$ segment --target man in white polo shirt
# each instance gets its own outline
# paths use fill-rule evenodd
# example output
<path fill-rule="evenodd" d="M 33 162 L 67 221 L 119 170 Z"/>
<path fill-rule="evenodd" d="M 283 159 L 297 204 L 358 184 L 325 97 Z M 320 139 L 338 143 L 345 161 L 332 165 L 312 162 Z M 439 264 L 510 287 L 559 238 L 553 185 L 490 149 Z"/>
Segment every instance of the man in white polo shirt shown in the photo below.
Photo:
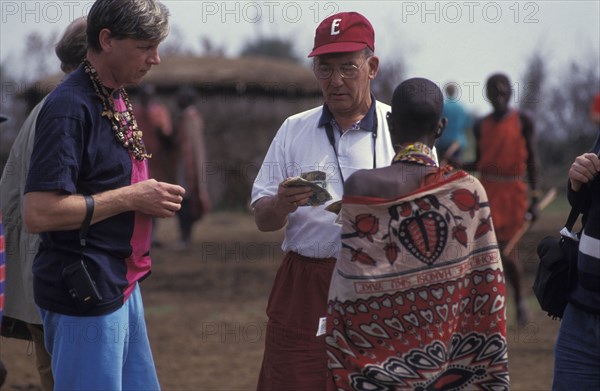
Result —
<path fill-rule="evenodd" d="M 314 48 L 308 57 L 313 57 L 314 73 L 321 87 L 324 99 L 323 105 L 290 117 L 285 121 L 274 138 L 254 183 L 252 198 L 256 225 L 262 231 L 274 231 L 285 227 L 285 238 L 282 245 L 285 255 L 273 286 L 267 309 L 268 321 L 264 356 L 257 390 L 324 390 L 326 386 L 327 362 L 324 336 L 319 331 L 321 319 L 326 316 L 328 289 L 334 265 L 340 249 L 340 227 L 334 223 L 336 215 L 324 210 L 325 206 L 307 206 L 312 192 L 309 187 L 286 187 L 281 184 L 287 178 L 318 170 L 326 173 L 327 189 L 335 201 L 342 198 L 344 180 L 357 170 L 388 166 L 394 155 L 386 120 L 390 107 L 376 100 L 371 93 L 371 82 L 377 75 L 379 60 L 374 54 L 374 33 L 371 23 L 363 16 L 354 12 L 345 12 L 328 17 L 316 29 Z"/>

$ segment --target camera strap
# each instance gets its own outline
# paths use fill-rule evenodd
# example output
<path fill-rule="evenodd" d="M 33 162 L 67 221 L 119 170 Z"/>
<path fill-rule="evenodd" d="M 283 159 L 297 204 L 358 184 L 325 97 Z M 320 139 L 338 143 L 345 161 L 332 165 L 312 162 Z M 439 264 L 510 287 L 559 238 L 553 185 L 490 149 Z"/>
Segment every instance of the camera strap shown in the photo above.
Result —
<path fill-rule="evenodd" d="M 580 214 L 580 212 L 574 208 L 572 208 L 566 221 L 565 226 L 571 232 Z"/>
<path fill-rule="evenodd" d="M 333 127 L 331 123 L 325 123 L 326 134 L 329 142 L 334 152 L 342 184 L 343 186 L 345 182 L 339 159 L 338 152 L 337 150 Z M 377 115 L 378 114 L 374 113 L 374 127 L 371 131 L 372 139 L 372 151 L 373 161 L 372 168 L 375 169 L 376 167 L 376 157 L 377 137 L 378 135 L 377 130 L 378 128 Z"/>
<path fill-rule="evenodd" d="M 560 234 L 573 240 L 577 242 L 579 241 L 579 237 L 582 232 L 573 232 L 573 228 L 579 217 L 582 213 L 578 209 L 573 208 L 572 207 L 564 227 L 561 229 Z M 585 221 L 585 214 L 582 217 L 582 226 Z"/>
<path fill-rule="evenodd" d="M 86 238 L 87 234 L 92 218 L 94 210 L 95 203 L 93 197 L 89 195 L 84 195 L 86 206 L 86 214 L 79 232 L 79 237 L 81 246 L 84 247 L 86 246 Z"/>

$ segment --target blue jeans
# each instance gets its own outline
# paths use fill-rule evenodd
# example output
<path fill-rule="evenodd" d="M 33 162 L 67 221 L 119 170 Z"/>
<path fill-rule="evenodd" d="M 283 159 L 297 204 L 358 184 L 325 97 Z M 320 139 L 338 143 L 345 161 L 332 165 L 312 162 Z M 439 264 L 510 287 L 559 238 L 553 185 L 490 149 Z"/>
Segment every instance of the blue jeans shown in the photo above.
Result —
<path fill-rule="evenodd" d="M 143 305 L 139 286 L 137 286 L 121 308 L 110 314 L 88 317 L 76 317 L 40 310 L 44 325 L 45 335 L 45 345 L 52 358 L 52 367 L 55 383 L 55 390 L 104 390 L 116 391 L 123 390 L 156 391 L 160 389 L 153 360 L 145 325 Z"/>
<path fill-rule="evenodd" d="M 554 376 L 552 389 L 556 391 L 568 390 L 575 391 L 600 390 L 600 315 L 589 313 L 568 304 L 561 323 L 554 351 Z"/>

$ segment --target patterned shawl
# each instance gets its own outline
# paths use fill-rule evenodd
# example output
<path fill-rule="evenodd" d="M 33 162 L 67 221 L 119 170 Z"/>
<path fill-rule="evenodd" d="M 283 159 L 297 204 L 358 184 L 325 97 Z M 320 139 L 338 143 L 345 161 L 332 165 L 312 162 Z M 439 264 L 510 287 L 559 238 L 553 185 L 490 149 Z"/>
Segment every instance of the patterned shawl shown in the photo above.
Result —
<path fill-rule="evenodd" d="M 326 340 L 329 367 L 338 390 L 462 390 L 466 389 L 509 390 L 507 355 L 504 276 L 485 191 L 478 180 L 461 170 L 447 178 L 422 187 L 417 191 L 392 201 L 361 197 L 344 197 L 341 213 L 342 231 L 342 250 L 332 279 L 329 296 Z"/>

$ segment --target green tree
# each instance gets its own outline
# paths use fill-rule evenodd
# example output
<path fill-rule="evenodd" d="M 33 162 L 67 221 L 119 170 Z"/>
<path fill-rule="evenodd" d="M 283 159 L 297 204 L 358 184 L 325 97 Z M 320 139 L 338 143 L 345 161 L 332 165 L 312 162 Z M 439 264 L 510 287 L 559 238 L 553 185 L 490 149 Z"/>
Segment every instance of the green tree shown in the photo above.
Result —
<path fill-rule="evenodd" d="M 403 80 L 406 67 L 402 58 L 388 59 L 385 63 L 380 62 L 378 73 L 372 84 L 372 91 L 377 100 L 390 104 L 394 89 Z"/>
<path fill-rule="evenodd" d="M 185 43 L 187 42 L 181 30 L 178 26 L 172 26 L 170 30 L 169 35 L 165 40 L 160 46 L 160 52 L 162 56 L 181 55 L 191 55 L 195 52 Z"/>
<path fill-rule="evenodd" d="M 59 62 L 54 52 L 55 45 L 58 40 L 58 35 L 56 31 L 45 37 L 38 32 L 34 32 L 27 35 L 25 44 L 25 48 L 21 57 L 21 61 L 22 67 L 20 68 L 22 73 L 19 77 L 20 81 L 33 82 L 60 71 Z"/>
<path fill-rule="evenodd" d="M 539 159 L 545 180 L 553 185 L 564 185 L 568 169 L 574 157 L 589 149 L 598 133 L 597 127 L 591 121 L 589 117 L 589 109 L 593 98 L 598 91 L 600 84 L 599 61 L 592 56 L 585 63 L 572 61 L 568 67 L 555 78 L 559 82 L 544 87 L 543 92 L 536 103 L 535 112 L 537 142 L 539 153 Z"/>
<path fill-rule="evenodd" d="M 523 81 L 523 85 L 521 89 L 522 95 L 519 100 L 519 110 L 526 111 L 535 116 L 539 115 L 540 102 L 544 96 L 544 89 L 547 76 L 547 69 L 545 60 L 543 54 L 539 51 L 535 51 L 528 60 L 525 73 L 522 79 Z"/>

